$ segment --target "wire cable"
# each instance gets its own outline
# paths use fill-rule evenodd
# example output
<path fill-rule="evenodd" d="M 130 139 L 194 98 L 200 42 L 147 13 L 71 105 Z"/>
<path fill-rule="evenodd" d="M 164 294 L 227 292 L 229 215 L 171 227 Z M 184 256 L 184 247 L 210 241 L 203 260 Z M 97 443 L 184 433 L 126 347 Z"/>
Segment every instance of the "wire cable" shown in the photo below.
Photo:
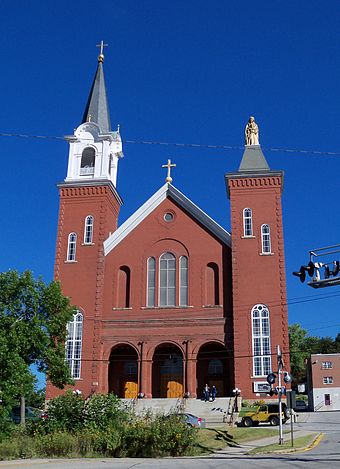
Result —
<path fill-rule="evenodd" d="M 150 145 L 169 146 L 189 148 L 199 148 L 219 150 L 244 150 L 244 146 L 235 145 L 217 144 L 193 143 L 166 142 L 158 141 L 135 140 L 126 139 L 121 142 L 125 144 Z M 340 151 L 329 151 L 311 150 L 299 149 L 283 148 L 261 147 L 262 150 L 269 152 L 280 152 L 291 153 L 310 154 L 320 156 L 340 156 Z M 8 132 L 0 132 L 0 137 L 30 138 L 35 139 L 44 139 L 65 140 L 65 138 L 61 136 L 24 134 Z M 249 150 L 255 150 L 255 148 L 248 147 Z"/>

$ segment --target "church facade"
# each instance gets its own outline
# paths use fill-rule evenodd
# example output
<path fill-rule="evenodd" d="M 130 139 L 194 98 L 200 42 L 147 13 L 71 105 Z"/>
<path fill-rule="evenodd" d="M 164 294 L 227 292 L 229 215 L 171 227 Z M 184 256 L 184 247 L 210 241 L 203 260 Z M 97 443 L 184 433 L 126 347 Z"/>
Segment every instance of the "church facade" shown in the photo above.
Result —
<path fill-rule="evenodd" d="M 256 398 L 265 387 L 267 374 L 277 368 L 276 347 L 280 346 L 285 358 L 289 353 L 281 198 L 284 173 L 270 169 L 258 143 L 258 130 L 254 120 L 250 120 L 246 130 L 247 143 L 239 169 L 225 175 L 226 187 L 231 206 L 231 234 L 214 221 L 173 185 L 169 173 L 166 183 L 120 226 L 117 222 L 122 201 L 117 189 L 117 166 L 123 150 L 120 132 L 111 130 L 103 67 L 104 57 L 101 50 L 94 80 L 81 124 L 67 140 L 70 144 L 67 176 L 59 186 L 60 200 L 55 267 L 55 279 L 60 281 L 64 292 L 79 309 L 68 326 L 66 357 L 76 384 L 71 389 L 78 389 L 85 395 L 112 392 L 123 398 L 148 398 L 201 397 L 204 385 L 216 385 L 219 397 L 231 395 L 236 386 L 245 398 Z M 63 392 L 47 383 L 47 399 Z"/>

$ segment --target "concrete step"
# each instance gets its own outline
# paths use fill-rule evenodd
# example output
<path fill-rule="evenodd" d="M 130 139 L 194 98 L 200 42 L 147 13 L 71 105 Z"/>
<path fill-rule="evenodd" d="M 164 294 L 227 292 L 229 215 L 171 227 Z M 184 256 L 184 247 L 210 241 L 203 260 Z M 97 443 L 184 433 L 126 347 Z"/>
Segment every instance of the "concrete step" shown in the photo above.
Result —
<path fill-rule="evenodd" d="M 217 398 L 212 402 L 194 399 L 186 399 L 185 412 L 191 413 L 205 419 L 207 423 L 210 422 L 223 422 L 226 418 L 229 406 L 230 398 Z"/>
<path fill-rule="evenodd" d="M 184 399 L 172 398 L 162 399 L 158 398 L 152 399 L 123 399 L 127 407 L 133 408 L 137 415 L 142 415 L 147 412 L 151 412 L 154 414 L 163 414 L 183 412 L 191 413 L 192 414 L 205 419 L 207 423 L 222 423 L 226 421 L 229 407 L 230 399 L 229 397 L 217 398 L 212 402 L 208 402 L 198 399 Z"/>

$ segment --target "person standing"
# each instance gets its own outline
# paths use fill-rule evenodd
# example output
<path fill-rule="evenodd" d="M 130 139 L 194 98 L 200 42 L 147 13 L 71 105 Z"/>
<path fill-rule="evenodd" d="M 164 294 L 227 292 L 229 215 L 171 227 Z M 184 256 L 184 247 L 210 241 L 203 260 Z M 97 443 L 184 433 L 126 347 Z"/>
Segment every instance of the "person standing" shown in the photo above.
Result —
<path fill-rule="evenodd" d="M 211 389 L 211 394 L 210 392 L 213 402 L 215 399 L 217 394 L 217 390 L 214 384 Z"/>
<path fill-rule="evenodd" d="M 205 402 L 207 402 L 209 399 L 210 393 L 210 389 L 208 385 L 209 384 L 205 384 L 203 392 Z"/>

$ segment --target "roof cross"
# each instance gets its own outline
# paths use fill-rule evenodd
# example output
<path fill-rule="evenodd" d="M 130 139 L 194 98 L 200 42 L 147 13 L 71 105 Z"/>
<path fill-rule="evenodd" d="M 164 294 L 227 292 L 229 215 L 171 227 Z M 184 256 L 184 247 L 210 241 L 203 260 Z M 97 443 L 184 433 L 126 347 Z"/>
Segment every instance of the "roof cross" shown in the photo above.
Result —
<path fill-rule="evenodd" d="M 176 164 L 171 164 L 171 160 L 169 159 L 168 158 L 168 163 L 164 165 L 162 165 L 162 168 L 166 168 L 168 169 L 167 174 L 166 181 L 167 183 L 171 183 L 172 181 L 172 179 L 170 175 L 171 169 L 172 167 L 176 167 Z"/>
<path fill-rule="evenodd" d="M 104 56 L 103 51 L 105 46 L 106 48 L 108 45 L 109 44 L 105 44 L 103 40 L 101 40 L 100 44 L 97 44 L 96 47 L 100 47 L 100 53 L 98 57 L 98 62 L 104 62 Z"/>

